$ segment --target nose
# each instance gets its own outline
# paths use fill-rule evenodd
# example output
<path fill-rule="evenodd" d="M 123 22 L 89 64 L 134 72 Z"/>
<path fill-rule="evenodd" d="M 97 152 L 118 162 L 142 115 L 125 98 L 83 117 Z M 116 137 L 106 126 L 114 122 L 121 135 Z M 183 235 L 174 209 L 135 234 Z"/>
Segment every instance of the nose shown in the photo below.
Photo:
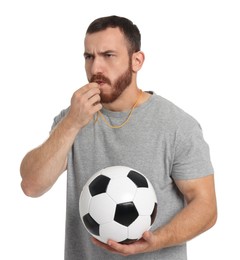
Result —
<path fill-rule="evenodd" d="M 99 74 L 103 74 L 103 63 L 101 59 L 101 57 L 96 56 L 96 58 L 95 56 L 91 65 L 91 74 L 94 75 Z"/>

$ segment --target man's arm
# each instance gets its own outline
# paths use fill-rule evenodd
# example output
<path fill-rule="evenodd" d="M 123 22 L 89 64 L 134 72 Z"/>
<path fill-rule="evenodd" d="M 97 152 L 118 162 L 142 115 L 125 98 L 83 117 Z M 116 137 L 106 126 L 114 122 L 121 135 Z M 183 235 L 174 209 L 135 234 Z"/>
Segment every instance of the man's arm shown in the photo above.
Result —
<path fill-rule="evenodd" d="M 209 176 L 197 179 L 187 180 L 180 180 L 176 181 L 176 184 L 186 199 L 187 205 L 184 209 L 177 214 L 168 224 L 156 231 L 156 235 L 159 236 L 159 247 L 167 247 L 180 244 L 190 240 L 200 234 L 212 227 L 215 223 L 217 218 L 217 209 L 213 175 L 209 175 Z"/>
<path fill-rule="evenodd" d="M 210 228 L 215 224 L 217 217 L 217 209 L 213 175 L 209 175 L 209 176 L 197 179 L 187 180 L 177 180 L 176 184 L 185 197 L 187 204 L 188 205 L 184 208 L 164 226 L 159 228 L 153 232 L 148 231 L 144 233 L 142 239 L 130 245 L 123 245 L 110 240 L 107 246 L 93 238 L 93 243 L 106 249 L 118 254 L 125 255 L 137 254 L 159 250 L 163 248 L 178 245 L 186 242 Z"/>
<path fill-rule="evenodd" d="M 103 106 L 99 103 L 100 99 L 99 95 L 100 91 L 98 85 L 95 83 L 90 83 L 81 88 L 74 93 L 71 102 L 71 106 L 69 112 L 55 128 L 52 132 L 47 140 L 43 144 L 29 152 L 23 159 L 20 167 L 20 171 L 22 179 L 21 185 L 24 192 L 27 196 L 36 197 L 40 196 L 49 190 L 61 174 L 65 171 L 67 164 L 67 157 L 76 136 L 81 129 L 90 122 L 93 116 Z"/>
<path fill-rule="evenodd" d="M 68 126 L 68 121 L 65 117 L 57 126 L 52 132 L 47 140 L 43 144 L 29 152 L 23 159 L 20 167 L 20 171 L 22 179 L 21 186 L 24 192 L 27 196 L 36 197 L 40 196 L 49 190 L 61 174 L 65 171 L 67 164 L 67 155 L 73 141 L 76 135 L 76 131 Z"/>

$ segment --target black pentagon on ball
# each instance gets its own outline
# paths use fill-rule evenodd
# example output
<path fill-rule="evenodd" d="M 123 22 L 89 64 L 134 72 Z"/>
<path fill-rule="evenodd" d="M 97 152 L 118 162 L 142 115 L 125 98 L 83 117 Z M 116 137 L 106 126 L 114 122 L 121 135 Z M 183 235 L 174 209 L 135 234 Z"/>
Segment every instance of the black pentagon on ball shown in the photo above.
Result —
<path fill-rule="evenodd" d="M 92 218 L 90 214 L 87 214 L 83 216 L 83 221 L 85 225 L 90 232 L 91 233 L 95 235 L 99 236 L 99 224 Z"/>
<path fill-rule="evenodd" d="M 128 174 L 127 177 L 131 179 L 135 184 L 138 187 L 142 187 L 147 188 L 148 186 L 148 185 L 147 181 L 145 177 L 139 173 L 135 171 L 131 170 Z"/>
<path fill-rule="evenodd" d="M 109 177 L 102 175 L 97 176 L 90 184 L 89 187 L 90 194 L 93 196 L 106 192 L 110 179 Z"/>
<path fill-rule="evenodd" d="M 139 215 L 137 210 L 133 202 L 126 202 L 118 204 L 117 203 L 114 219 L 115 221 L 123 225 L 128 227 L 129 225 L 135 221 L 135 220 Z"/>
<path fill-rule="evenodd" d="M 157 203 L 155 203 L 151 216 L 151 225 L 152 225 L 156 217 L 157 213 Z"/>

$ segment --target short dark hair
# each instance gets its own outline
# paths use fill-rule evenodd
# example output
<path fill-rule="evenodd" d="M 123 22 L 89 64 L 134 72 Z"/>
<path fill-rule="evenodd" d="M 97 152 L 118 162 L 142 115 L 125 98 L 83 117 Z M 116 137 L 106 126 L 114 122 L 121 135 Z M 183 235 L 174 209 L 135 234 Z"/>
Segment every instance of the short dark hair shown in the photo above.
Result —
<path fill-rule="evenodd" d="M 89 26 L 87 29 L 86 34 L 89 34 L 97 32 L 104 30 L 108 28 L 118 28 L 121 30 L 129 44 L 129 48 L 128 50 L 130 54 L 134 53 L 135 52 L 140 51 L 141 45 L 141 36 L 140 32 L 138 28 L 133 22 L 126 18 L 113 15 L 112 16 L 108 16 L 99 18 L 94 20 Z"/>

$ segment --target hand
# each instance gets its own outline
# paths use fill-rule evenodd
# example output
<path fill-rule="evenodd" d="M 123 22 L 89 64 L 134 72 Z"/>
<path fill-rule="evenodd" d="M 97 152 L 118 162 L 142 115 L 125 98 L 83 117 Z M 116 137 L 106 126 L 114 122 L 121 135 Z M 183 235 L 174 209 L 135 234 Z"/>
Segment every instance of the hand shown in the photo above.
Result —
<path fill-rule="evenodd" d="M 79 129 L 83 127 L 89 123 L 92 119 L 94 114 L 102 108 L 102 106 L 100 103 L 100 92 L 99 85 L 96 83 L 89 83 L 76 91 L 73 95 L 71 101 L 71 106 L 68 114 L 68 118 L 70 118 L 73 125 L 75 125 Z"/>
<path fill-rule="evenodd" d="M 158 249 L 156 246 L 157 238 L 155 234 L 149 231 L 145 231 L 141 239 L 131 244 L 126 245 L 118 243 L 112 240 L 109 240 L 107 245 L 94 238 L 92 238 L 92 242 L 96 245 L 113 253 L 118 254 L 125 256 L 149 252 L 151 252 Z"/>

